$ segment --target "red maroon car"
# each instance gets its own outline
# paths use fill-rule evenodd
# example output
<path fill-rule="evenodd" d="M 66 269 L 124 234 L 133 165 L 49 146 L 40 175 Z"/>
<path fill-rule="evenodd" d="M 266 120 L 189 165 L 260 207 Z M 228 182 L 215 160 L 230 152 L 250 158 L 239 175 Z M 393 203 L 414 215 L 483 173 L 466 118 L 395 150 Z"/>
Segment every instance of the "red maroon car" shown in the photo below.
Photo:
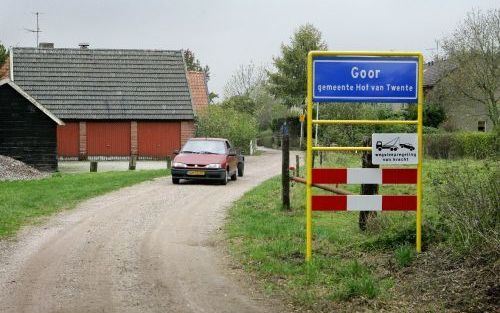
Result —
<path fill-rule="evenodd" d="M 211 180 L 218 181 L 225 186 L 229 180 L 236 180 L 238 176 L 243 176 L 244 168 L 244 157 L 238 154 L 227 139 L 217 138 L 191 138 L 183 147 L 173 161 L 171 174 L 173 184 L 178 184 L 181 179 L 192 180 Z"/>

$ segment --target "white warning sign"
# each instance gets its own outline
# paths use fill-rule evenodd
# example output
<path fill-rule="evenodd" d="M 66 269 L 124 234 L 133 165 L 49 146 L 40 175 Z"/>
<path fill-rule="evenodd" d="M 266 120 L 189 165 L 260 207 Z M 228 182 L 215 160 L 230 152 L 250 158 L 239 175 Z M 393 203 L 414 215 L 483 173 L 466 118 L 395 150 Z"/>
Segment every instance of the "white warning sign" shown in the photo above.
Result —
<path fill-rule="evenodd" d="M 386 164 L 418 164 L 418 138 L 416 133 L 374 133 L 372 136 L 372 163 L 381 165 Z"/>

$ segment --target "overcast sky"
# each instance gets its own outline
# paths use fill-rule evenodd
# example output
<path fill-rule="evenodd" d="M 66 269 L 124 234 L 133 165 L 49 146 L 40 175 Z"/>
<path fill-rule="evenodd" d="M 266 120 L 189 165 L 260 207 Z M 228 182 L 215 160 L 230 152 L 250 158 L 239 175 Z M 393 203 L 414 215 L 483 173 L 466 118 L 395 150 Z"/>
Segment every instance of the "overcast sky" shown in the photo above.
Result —
<path fill-rule="evenodd" d="M 24 28 L 35 28 L 35 18 L 32 13 L 38 11 L 43 13 L 40 17 L 40 42 L 54 42 L 56 47 L 76 47 L 81 42 L 88 42 L 92 48 L 169 49 L 191 49 L 203 65 L 210 65 L 211 71 L 210 90 L 221 94 L 228 79 L 240 64 L 247 64 L 252 61 L 256 64 L 271 67 L 272 57 L 280 55 L 280 43 L 288 43 L 290 37 L 300 24 L 311 23 L 321 30 L 330 50 L 421 50 L 428 58 L 435 53 L 436 40 L 450 33 L 473 7 L 485 10 L 500 6 L 498 0 L 314 0 L 144 0 L 87 0 L 83 1 L 61 0 L 1 0 L 0 21 L 0 42 L 7 46 L 35 46 L 35 35 L 24 30 Z"/>

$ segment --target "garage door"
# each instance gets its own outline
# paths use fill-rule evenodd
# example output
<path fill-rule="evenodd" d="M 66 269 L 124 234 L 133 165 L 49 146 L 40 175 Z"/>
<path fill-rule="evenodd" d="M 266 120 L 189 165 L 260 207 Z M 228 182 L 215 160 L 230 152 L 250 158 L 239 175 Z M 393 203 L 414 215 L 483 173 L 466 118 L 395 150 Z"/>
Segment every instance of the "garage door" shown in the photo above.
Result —
<path fill-rule="evenodd" d="M 129 156 L 131 153 L 131 129 L 130 122 L 87 122 L 87 151 L 89 156 Z"/>
<path fill-rule="evenodd" d="M 62 126 L 57 126 L 57 146 L 58 156 L 63 157 L 78 157 L 79 153 L 79 122 L 66 122 L 66 124 Z"/>
<path fill-rule="evenodd" d="M 161 158 L 172 155 L 174 150 L 180 149 L 180 142 L 181 122 L 138 122 L 138 155 L 145 157 Z"/>

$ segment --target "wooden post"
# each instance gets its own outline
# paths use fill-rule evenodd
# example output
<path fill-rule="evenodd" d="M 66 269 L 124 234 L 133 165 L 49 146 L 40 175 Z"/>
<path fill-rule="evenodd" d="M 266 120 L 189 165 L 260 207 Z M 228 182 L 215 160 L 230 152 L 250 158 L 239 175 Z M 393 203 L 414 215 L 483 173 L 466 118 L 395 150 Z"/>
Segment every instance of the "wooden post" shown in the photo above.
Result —
<path fill-rule="evenodd" d="M 299 155 L 294 156 L 296 157 L 296 163 L 295 172 L 295 176 L 298 177 L 300 176 L 300 162 Z"/>
<path fill-rule="evenodd" d="M 314 183 L 310 186 L 315 187 L 328 191 L 338 194 L 343 195 L 353 195 L 353 193 L 336 187 L 332 187 L 331 185 L 321 184 L 314 184 Z M 306 184 L 306 179 L 305 179 L 301 177 L 292 177 L 291 180 L 304 184 Z"/>
<path fill-rule="evenodd" d="M 172 160 L 171 156 L 167 156 L 166 159 L 167 165 L 167 169 L 171 169 L 171 164 Z"/>
<path fill-rule="evenodd" d="M 286 120 L 282 127 L 282 205 L 283 209 L 290 210 L 290 187 L 289 166 L 289 139 L 288 126 Z"/>
<path fill-rule="evenodd" d="M 376 212 L 370 211 L 360 211 L 359 216 L 359 226 L 360 230 L 365 231 L 367 227 L 367 223 L 369 219 L 376 216 Z M 379 186 L 376 184 L 361 184 L 361 195 L 373 195 L 378 194 L 378 190 Z M 372 156 L 371 152 L 364 151 L 362 155 L 362 168 L 377 168 L 380 166 L 372 164 Z M 365 137 L 363 140 L 363 146 L 371 146 L 371 137 Z"/>
<path fill-rule="evenodd" d="M 130 158 L 129 163 L 129 170 L 135 170 L 136 168 L 137 157 L 136 155 L 132 155 Z"/>
<path fill-rule="evenodd" d="M 98 164 L 98 162 L 96 161 L 90 161 L 90 172 L 97 172 Z"/>
<path fill-rule="evenodd" d="M 323 164 L 323 155 L 324 155 L 323 151 L 320 151 L 319 154 L 319 158 L 320 160 L 319 161 L 321 167 Z"/>

